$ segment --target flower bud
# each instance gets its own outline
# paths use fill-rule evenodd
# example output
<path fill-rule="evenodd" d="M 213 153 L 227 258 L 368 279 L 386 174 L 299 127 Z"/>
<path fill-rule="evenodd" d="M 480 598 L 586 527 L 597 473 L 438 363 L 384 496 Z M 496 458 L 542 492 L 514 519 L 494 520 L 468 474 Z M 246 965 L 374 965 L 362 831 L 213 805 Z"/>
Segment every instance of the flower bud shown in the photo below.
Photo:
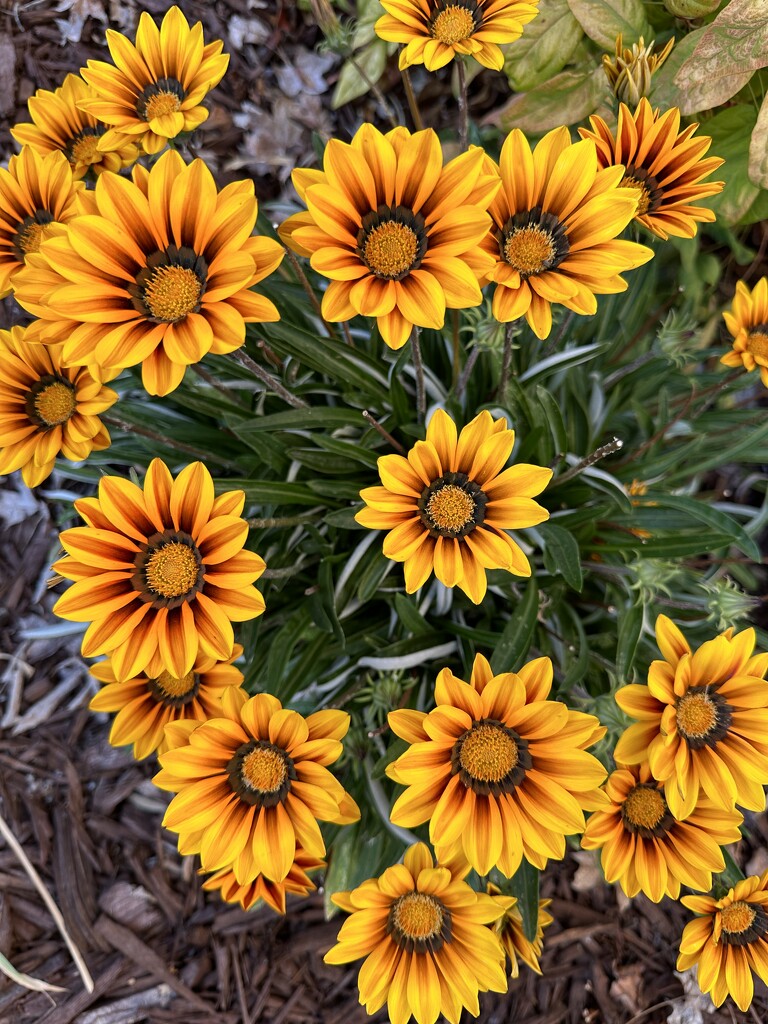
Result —
<path fill-rule="evenodd" d="M 717 10 L 723 0 L 663 0 L 664 6 L 668 12 L 678 17 L 688 19 L 694 19 L 702 17 Z"/>
<path fill-rule="evenodd" d="M 660 68 L 669 55 L 674 44 L 674 39 L 670 39 L 660 53 L 653 54 L 654 40 L 646 47 L 642 36 L 630 49 L 623 47 L 621 34 L 616 39 L 614 58 L 604 54 L 602 61 L 602 65 L 611 87 L 618 99 L 632 107 L 636 107 L 642 98 L 649 94 L 653 72 Z"/>

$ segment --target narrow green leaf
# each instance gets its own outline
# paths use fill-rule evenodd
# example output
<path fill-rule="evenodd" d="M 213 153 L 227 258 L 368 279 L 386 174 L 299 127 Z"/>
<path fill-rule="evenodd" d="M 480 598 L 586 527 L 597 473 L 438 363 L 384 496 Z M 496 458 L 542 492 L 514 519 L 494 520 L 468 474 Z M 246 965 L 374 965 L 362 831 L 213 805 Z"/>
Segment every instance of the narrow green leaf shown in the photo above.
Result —
<path fill-rule="evenodd" d="M 735 545 L 748 557 L 758 564 L 762 559 L 760 548 L 741 525 L 732 517 L 702 501 L 687 497 L 653 493 L 648 493 L 642 500 L 648 502 L 655 501 L 659 507 L 676 509 L 687 513 L 692 517 L 710 527 L 718 533 L 731 535 Z"/>
<path fill-rule="evenodd" d="M 325 428 L 329 429 L 348 426 L 356 426 L 362 429 L 366 425 L 360 411 L 342 407 L 321 406 L 298 410 L 292 410 L 261 416 L 252 416 L 245 421 L 241 421 L 231 424 L 240 437 L 267 431 L 272 432 L 280 430 L 299 430 L 304 431 L 314 428 Z"/>
<path fill-rule="evenodd" d="M 289 504 L 309 506 L 329 504 L 321 498 L 304 484 L 277 481 L 228 478 L 218 483 L 217 492 L 228 490 L 239 489 L 245 491 L 247 502 L 254 502 L 261 505 L 280 505 Z"/>
<path fill-rule="evenodd" d="M 425 634 L 432 631 L 432 628 L 416 607 L 415 600 L 411 597 L 398 593 L 394 597 L 395 607 L 398 617 L 407 630 L 417 636 Z"/>
<path fill-rule="evenodd" d="M 581 592 L 583 585 L 583 579 L 580 552 L 578 543 L 571 533 L 549 521 L 538 528 L 544 543 L 544 562 L 546 567 L 553 575 L 559 573 L 574 590 Z"/>
<path fill-rule="evenodd" d="M 619 616 L 616 661 L 617 674 L 621 680 L 625 679 L 630 671 L 641 633 L 643 620 L 644 609 L 642 604 L 637 604 L 628 608 Z"/>
<path fill-rule="evenodd" d="M 513 671 L 526 654 L 530 646 L 537 620 L 539 603 L 538 596 L 538 588 L 534 577 L 531 577 L 523 597 L 511 615 L 496 645 L 495 650 L 490 660 L 495 674 Z"/>
<path fill-rule="evenodd" d="M 510 884 L 511 892 L 517 899 L 522 918 L 524 935 L 530 942 L 535 939 L 538 925 L 539 903 L 539 871 L 524 858 L 519 868 L 512 878 Z"/>

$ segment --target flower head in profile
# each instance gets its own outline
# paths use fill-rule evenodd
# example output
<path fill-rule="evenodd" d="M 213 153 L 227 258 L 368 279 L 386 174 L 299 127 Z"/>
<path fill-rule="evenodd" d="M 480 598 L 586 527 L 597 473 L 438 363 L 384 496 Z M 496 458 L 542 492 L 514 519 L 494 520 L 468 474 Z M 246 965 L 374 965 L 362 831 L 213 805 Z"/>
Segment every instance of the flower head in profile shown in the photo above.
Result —
<path fill-rule="evenodd" d="M 109 658 L 90 667 L 90 673 L 104 685 L 88 704 L 92 711 L 115 713 L 108 741 L 115 747 L 133 744 L 133 756 L 137 759 L 145 758 L 154 752 L 163 753 L 170 748 L 164 734 L 168 723 L 190 719 L 199 723 L 222 715 L 222 696 L 231 687 L 239 687 L 243 681 L 243 673 L 231 663 L 242 655 L 243 647 L 235 643 L 230 659 L 219 661 L 200 652 L 190 671 L 184 677 L 176 677 L 165 669 L 155 679 L 144 673 L 121 682 L 117 681 Z"/>
<path fill-rule="evenodd" d="M 408 829 L 429 821 L 429 837 L 440 859 L 462 853 L 479 875 L 486 875 L 494 867 L 510 878 L 524 859 L 542 869 L 549 859 L 563 859 L 566 836 L 584 831 L 584 811 L 606 802 L 598 788 L 606 774 L 600 762 L 584 749 L 605 733 L 595 716 L 569 710 L 563 703 L 548 699 L 553 677 L 552 662 L 545 657 L 526 664 L 518 673 L 494 674 L 486 658 L 476 655 L 469 684 L 455 676 L 447 667 L 438 674 L 435 690 L 435 709 L 427 714 L 409 710 L 390 711 L 389 724 L 395 734 L 412 744 L 386 772 L 393 780 L 408 787 L 392 806 L 391 821 Z"/>
<path fill-rule="evenodd" d="M 507 981 L 503 967 L 504 955 L 499 939 L 489 926 L 502 916 L 504 909 L 485 893 L 477 893 L 463 880 L 466 870 L 456 872 L 439 861 L 436 865 L 426 845 L 420 842 L 407 850 L 403 863 L 387 868 L 380 877 L 367 880 L 354 890 L 333 895 L 331 900 L 351 915 L 339 930 L 338 943 L 323 957 L 327 964 L 345 964 L 365 957 L 358 979 L 360 1002 L 371 1015 L 386 1004 L 391 1024 L 406 1024 L 413 1016 L 418 1024 L 434 1024 L 441 1014 L 451 1024 L 458 1024 L 464 1008 L 476 1018 L 479 1013 L 478 992 L 506 992 Z"/>
<path fill-rule="evenodd" d="M 768 654 L 753 654 L 756 639 L 754 628 L 734 634 L 731 628 L 694 651 L 676 625 L 663 614 L 656 621 L 656 638 L 664 660 L 655 660 L 650 666 L 647 685 L 633 684 L 622 687 L 615 696 L 620 708 L 637 721 L 622 734 L 613 753 L 617 763 L 634 766 L 647 760 L 653 777 L 664 784 L 664 795 L 670 812 L 681 821 L 693 813 L 701 790 L 719 808 L 732 809 L 735 804 L 755 811 L 765 808 L 764 784 L 768 783 L 768 684 L 764 678 L 768 667 Z"/>
<path fill-rule="evenodd" d="M 80 73 L 96 95 L 78 101 L 82 109 L 112 128 L 99 138 L 98 147 L 104 152 L 121 150 L 128 141 L 137 144 L 150 154 L 156 154 L 181 133 L 193 131 L 208 118 L 208 110 L 201 104 L 207 93 L 219 83 L 227 68 L 229 56 L 222 53 L 223 44 L 219 39 L 205 45 L 200 21 L 191 27 L 177 5 L 167 11 L 159 28 L 145 10 L 140 16 L 135 43 L 113 29 L 107 29 L 106 39 L 114 64 L 91 59 Z"/>
<path fill-rule="evenodd" d="M 476 147 L 445 164 L 439 138 L 431 129 L 411 134 L 402 127 L 383 135 L 372 124 L 363 124 L 349 145 L 333 138 L 325 148 L 323 170 L 296 169 L 292 180 L 307 211 L 289 217 L 280 228 L 281 239 L 300 255 L 311 257 L 312 268 L 331 280 L 322 301 L 323 316 L 330 322 L 344 322 L 359 314 L 374 317 L 386 345 L 397 350 L 405 344 L 414 325 L 438 329 L 443 326 L 446 308 L 461 309 L 479 305 L 482 300 L 478 279 L 492 264 L 479 245 L 489 228 L 488 203 L 500 184 L 493 174 L 483 174 L 483 151 Z"/>
<path fill-rule="evenodd" d="M 17 288 L 18 301 L 41 320 L 35 327 L 35 341 L 62 344 L 65 363 L 95 364 L 110 371 L 141 364 L 143 384 L 150 394 L 166 395 L 179 386 L 187 367 L 210 352 L 220 354 L 234 351 L 245 341 L 245 322 L 279 320 L 275 305 L 250 289 L 278 266 L 285 252 L 278 243 L 265 237 L 252 236 L 258 209 L 252 181 L 235 182 L 218 191 L 210 171 L 199 158 L 187 166 L 176 151 L 162 154 L 149 172 L 137 165 L 130 180 L 115 174 L 100 175 L 94 193 L 95 212 L 80 217 L 30 259 Z"/>
<path fill-rule="evenodd" d="M 324 858 L 325 848 L 318 820 L 344 824 L 359 819 L 358 807 L 326 767 L 342 756 L 341 740 L 349 727 L 349 714 L 325 709 L 306 718 L 286 708 L 271 694 L 261 693 L 243 703 L 242 694 L 229 692 L 223 698 L 224 713 L 201 724 L 178 723 L 173 727 L 172 748 L 159 757 L 162 770 L 153 778 L 156 785 L 177 794 L 168 806 L 163 825 L 180 835 L 179 848 L 182 853 L 199 852 L 203 871 L 231 870 L 238 886 L 247 886 L 260 876 L 280 884 L 289 876 L 299 849 L 310 858 Z M 186 743 L 176 743 L 185 732 Z"/>
<path fill-rule="evenodd" d="M 718 194 L 724 186 L 724 182 L 704 180 L 724 162 L 721 158 L 705 156 L 711 144 L 711 137 L 695 135 L 699 124 L 692 124 L 680 131 L 680 111 L 675 107 L 660 114 L 643 96 L 634 114 L 623 102 L 620 106 L 616 137 L 601 116 L 590 117 L 591 129 L 579 129 L 580 135 L 596 144 L 600 168 L 623 167 L 622 187 L 631 187 L 636 193 L 638 203 L 635 218 L 658 237 L 665 239 L 671 236 L 689 238 L 695 237 L 698 222 L 714 222 L 714 211 L 697 204 L 704 198 Z"/>
<path fill-rule="evenodd" d="M 524 26 L 537 17 L 539 0 L 381 0 L 386 13 L 375 23 L 375 33 L 386 41 L 405 44 L 398 65 L 403 69 L 415 64 L 424 64 L 428 71 L 435 71 L 462 55 L 469 55 L 485 67 L 501 71 L 504 63 L 504 55 L 499 45 L 513 43 L 522 33 Z"/>
<path fill-rule="evenodd" d="M 652 259 L 652 249 L 617 237 L 635 216 L 637 194 L 619 184 L 623 171 L 617 168 L 600 168 L 593 143 L 572 143 L 566 127 L 547 133 L 532 150 L 524 134 L 516 128 L 508 135 L 502 147 L 498 169 L 503 185 L 489 206 L 494 225 L 483 244 L 495 264 L 487 279 L 496 283 L 493 299 L 493 316 L 505 323 L 523 316 L 539 339 L 548 337 L 552 324 L 552 304 L 559 304 L 583 316 L 597 312 L 596 295 L 624 292 L 628 285 L 620 275 Z"/>
<path fill-rule="evenodd" d="M 324 860 L 308 855 L 298 846 L 293 863 L 286 877 L 280 882 L 276 882 L 259 873 L 253 881 L 243 884 L 239 884 L 232 868 L 223 868 L 210 875 L 203 883 L 202 888 L 207 891 L 218 891 L 225 902 L 239 904 L 246 912 L 262 902 L 279 914 L 284 915 L 286 911 L 286 898 L 288 894 L 305 897 L 316 890 L 316 886 L 309 873 L 326 868 Z"/>
<path fill-rule="evenodd" d="M 99 174 L 105 171 L 118 172 L 134 163 L 139 155 L 139 148 L 126 136 L 115 151 L 103 152 L 98 149 L 99 140 L 106 130 L 105 125 L 99 123 L 96 118 L 79 107 L 77 103 L 97 96 L 78 75 L 68 74 L 61 87 L 52 91 L 40 89 L 27 101 L 32 123 L 18 123 L 11 130 L 12 137 L 22 145 L 27 145 L 43 156 L 54 151 L 61 151 L 69 162 L 75 179 L 81 179 L 90 171 Z"/>
<path fill-rule="evenodd" d="M 7 169 L 0 167 L 0 298 L 8 295 L 15 286 L 16 278 L 31 255 L 37 253 L 43 240 L 66 231 L 63 226 L 89 207 L 80 204 L 87 202 L 84 183 L 74 179 L 71 167 L 63 153 L 53 151 L 43 157 L 31 146 L 24 146 L 19 154 L 10 158 Z"/>
<path fill-rule="evenodd" d="M 383 486 L 365 488 L 361 494 L 366 506 L 354 516 L 359 524 L 370 528 L 388 530 L 383 547 L 384 556 L 404 563 L 406 591 L 413 594 L 433 572 L 448 587 L 459 586 L 476 604 L 481 602 L 486 592 L 486 569 L 505 569 L 519 576 L 531 576 L 530 562 L 506 530 L 534 526 L 548 519 L 549 512 L 532 499 L 545 488 L 552 475 L 551 470 L 521 463 L 504 470 L 516 437 L 503 418 L 496 420 L 485 410 L 458 433 L 454 421 L 440 409 L 430 418 L 425 441 L 418 441 L 405 457 L 396 454 L 380 457 L 377 464 Z"/>
<path fill-rule="evenodd" d="M 726 325 L 733 338 L 733 349 L 721 358 L 721 363 L 733 367 L 743 366 L 749 373 L 759 368 L 760 377 L 763 384 L 768 388 L 768 277 L 762 277 L 752 291 L 743 281 L 738 281 L 731 309 L 723 313 Z"/>
<path fill-rule="evenodd" d="M 676 819 L 670 811 L 665 798 L 663 785 L 652 778 L 648 764 L 637 767 L 620 768 L 612 773 L 604 788 L 611 801 L 610 806 L 596 810 L 589 818 L 581 843 L 585 849 L 601 849 L 601 860 L 606 879 L 609 883 L 618 882 L 627 896 L 632 897 L 641 891 L 655 903 L 667 895 L 677 900 L 682 885 L 695 890 L 708 891 L 712 884 L 712 874 L 726 869 L 720 846 L 740 841 L 743 816 L 737 811 L 720 808 L 701 794 L 692 813 L 682 820 Z"/>
<path fill-rule="evenodd" d="M 488 882 L 487 891 L 498 904 L 504 908 L 504 914 L 494 926 L 509 961 L 511 977 L 516 979 L 519 975 L 519 959 L 538 974 L 542 973 L 539 963 L 543 948 L 543 932 L 554 920 L 548 909 L 552 901 L 548 899 L 539 900 L 536 933 L 531 941 L 525 935 L 522 916 L 517 899 L 503 894 L 496 885 Z"/>
<path fill-rule="evenodd" d="M 94 377 L 89 369 L 83 366 L 61 367 L 61 346 L 46 347 L 28 343 L 25 328 L 16 326 L 9 331 L 0 330 L 0 476 L 19 470 L 27 486 L 36 487 L 50 475 L 58 455 L 77 462 L 86 459 L 93 450 L 105 450 L 110 444 L 110 435 L 98 417 L 118 400 L 117 394 Z"/>
<path fill-rule="evenodd" d="M 729 994 L 741 1011 L 746 1011 L 752 1002 L 754 991 L 753 972 L 768 985 L 768 871 L 761 876 L 751 876 L 739 882 L 720 899 L 710 896 L 684 896 L 680 902 L 699 916 L 685 926 L 676 970 L 685 971 L 697 964 L 697 980 L 702 991 L 709 994 L 715 1006 L 720 1006 Z"/>
<path fill-rule="evenodd" d="M 259 555 L 244 549 L 249 525 L 241 516 L 246 495 L 241 491 L 228 491 L 215 497 L 212 476 L 200 461 L 187 466 L 175 479 L 160 458 L 151 461 L 143 487 L 113 475 L 100 478 L 98 497 L 78 499 L 74 507 L 88 525 L 63 531 L 59 540 L 68 554 L 53 565 L 54 571 L 75 583 L 58 600 L 53 611 L 64 619 L 89 623 L 81 648 L 85 658 L 108 653 L 113 677 L 121 684 L 142 674 L 157 681 L 165 671 L 178 682 L 188 676 L 200 656 L 224 662 L 234 655 L 233 623 L 251 619 L 264 612 L 264 600 L 253 584 L 266 568 Z"/>

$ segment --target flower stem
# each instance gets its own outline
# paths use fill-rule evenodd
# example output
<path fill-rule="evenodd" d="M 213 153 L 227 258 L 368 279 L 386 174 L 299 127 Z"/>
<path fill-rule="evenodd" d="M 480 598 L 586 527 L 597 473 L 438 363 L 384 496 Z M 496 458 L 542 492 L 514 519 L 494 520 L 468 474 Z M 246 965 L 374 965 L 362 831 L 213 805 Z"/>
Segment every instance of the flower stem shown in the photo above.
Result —
<path fill-rule="evenodd" d="M 411 347 L 416 380 L 416 391 L 417 419 L 419 423 L 424 422 L 426 411 L 426 399 L 424 369 L 420 343 L 420 328 L 414 324 L 411 335 Z"/>
<path fill-rule="evenodd" d="M 415 129 L 418 131 L 424 130 L 424 124 L 412 84 L 408 68 L 402 68 L 401 74 L 409 108 Z"/>
<path fill-rule="evenodd" d="M 497 396 L 502 402 L 505 398 L 510 377 L 513 347 L 513 342 L 515 335 L 515 321 L 510 321 L 506 326 L 500 381 L 497 392 Z"/>
<path fill-rule="evenodd" d="M 289 260 L 296 274 L 306 293 L 313 308 L 325 327 L 329 335 L 337 340 L 339 336 L 334 326 L 327 322 L 323 316 L 321 305 L 303 268 L 297 257 L 290 249 L 286 249 Z"/>
<path fill-rule="evenodd" d="M 549 490 L 573 478 L 605 457 L 618 451 L 623 447 L 624 442 L 618 438 L 613 438 L 611 441 L 597 449 L 561 475 L 555 478 L 550 485 Z"/>
<path fill-rule="evenodd" d="M 150 439 L 168 447 L 192 456 L 206 464 L 211 461 L 215 461 L 220 465 L 235 469 L 239 469 L 238 465 L 230 460 L 179 441 L 167 435 L 163 435 L 149 429 L 113 416 L 105 416 L 101 419 L 107 426 L 114 427 L 126 432 Z"/>
<path fill-rule="evenodd" d="M 203 381 L 216 389 L 232 403 L 242 408 L 242 403 L 236 393 L 225 386 L 214 377 L 200 364 L 191 364 L 190 368 Z"/>
<path fill-rule="evenodd" d="M 458 104 L 459 118 L 459 140 L 461 152 L 465 152 L 468 147 L 468 104 L 466 74 L 466 70 L 463 62 L 461 58 L 456 56 L 459 86 Z"/>
<path fill-rule="evenodd" d="M 293 395 L 272 375 L 247 355 L 241 348 L 232 353 L 239 363 L 250 371 L 270 389 L 272 390 L 288 404 L 297 409 L 304 409 L 309 408 L 309 404 L 297 396 Z"/>
<path fill-rule="evenodd" d="M 375 96 L 392 128 L 399 127 L 398 121 L 391 106 L 376 82 L 371 79 L 363 67 L 351 53 L 347 57 L 349 62 L 354 68 Z"/>
<path fill-rule="evenodd" d="M 452 386 L 455 387 L 458 381 L 460 372 L 460 337 L 459 328 L 460 322 L 459 318 L 460 314 L 457 308 L 452 311 L 452 344 L 453 354 L 452 377 Z"/>
<path fill-rule="evenodd" d="M 462 372 L 456 384 L 454 393 L 456 398 L 461 397 L 467 385 L 472 372 L 480 354 L 480 348 L 474 347 L 470 352 Z"/>
<path fill-rule="evenodd" d="M 363 418 L 397 451 L 404 455 L 405 451 L 404 447 L 371 415 L 369 411 L 365 410 L 362 413 Z"/>

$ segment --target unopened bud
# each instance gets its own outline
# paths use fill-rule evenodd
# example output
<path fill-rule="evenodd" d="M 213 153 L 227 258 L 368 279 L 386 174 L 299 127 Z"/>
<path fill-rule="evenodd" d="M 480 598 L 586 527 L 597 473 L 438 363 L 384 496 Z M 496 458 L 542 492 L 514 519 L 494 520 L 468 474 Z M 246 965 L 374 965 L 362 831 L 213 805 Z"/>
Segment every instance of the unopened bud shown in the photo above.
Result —
<path fill-rule="evenodd" d="M 700 18 L 717 10 L 723 0 L 663 0 L 664 6 L 668 12 L 678 17 L 690 20 Z"/>
<path fill-rule="evenodd" d="M 646 47 L 642 36 L 631 49 L 623 48 L 622 35 L 616 38 L 615 57 L 604 55 L 602 59 L 602 65 L 612 90 L 619 100 L 632 107 L 636 107 L 642 98 L 649 95 L 653 73 L 665 62 L 674 44 L 674 39 L 670 39 L 660 53 L 653 54 L 654 40 Z"/>

